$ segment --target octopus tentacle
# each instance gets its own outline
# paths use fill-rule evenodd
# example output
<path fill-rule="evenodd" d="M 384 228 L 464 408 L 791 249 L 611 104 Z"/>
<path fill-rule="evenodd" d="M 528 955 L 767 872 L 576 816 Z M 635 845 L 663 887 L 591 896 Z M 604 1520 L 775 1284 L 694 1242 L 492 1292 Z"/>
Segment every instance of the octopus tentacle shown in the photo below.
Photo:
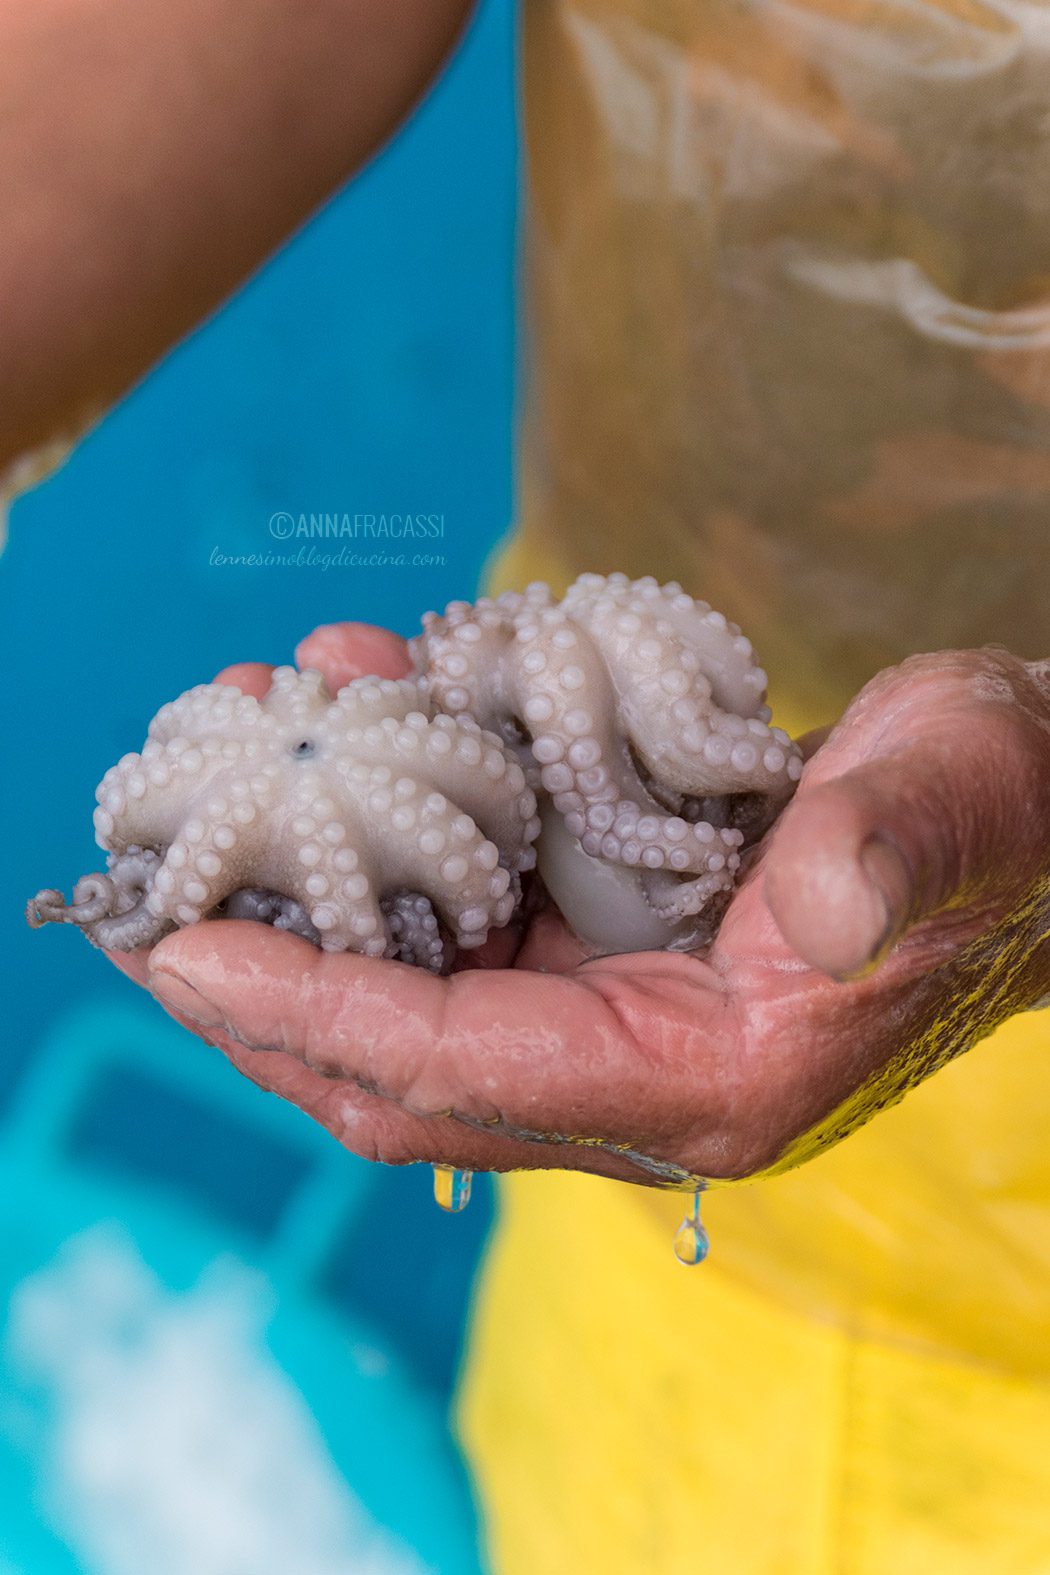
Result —
<path fill-rule="evenodd" d="M 86 928 L 113 912 L 116 902 L 116 889 L 111 879 L 100 872 L 82 876 L 74 886 L 72 903 L 67 903 L 61 891 L 49 888 L 41 890 L 27 903 L 26 916 L 30 927 L 38 928 L 47 923 L 71 923 Z"/>
<path fill-rule="evenodd" d="M 408 712 L 400 725 L 388 718 L 365 729 L 360 737 L 367 746 L 369 758 L 390 769 L 408 787 L 415 783 L 443 792 L 497 844 L 508 849 L 507 868 L 519 872 L 532 867 L 535 857 L 531 844 L 539 829 L 535 799 L 516 760 L 509 758 L 499 739 L 481 729 L 469 718 L 456 719 L 442 714 L 429 718 L 419 711 Z M 391 824 L 398 830 L 408 830 L 413 823 L 409 811 L 395 809 Z M 381 796 L 373 810 L 380 818 L 391 809 Z M 358 734 L 350 733 L 349 739 L 356 743 Z"/>
<path fill-rule="evenodd" d="M 358 793 L 340 794 L 320 765 L 303 769 L 277 840 L 269 842 L 270 879 L 282 892 L 300 902 L 325 951 L 352 949 L 376 957 L 385 955 L 388 937 L 379 901 L 379 853 L 370 846 L 362 785 L 368 783 L 367 767 L 359 766 Z"/>
<path fill-rule="evenodd" d="M 124 853 L 109 858 L 109 871 L 116 897 L 112 912 L 98 919 L 91 927 L 91 939 L 102 948 L 128 950 L 154 944 L 170 927 L 157 919 L 148 906 L 148 894 L 160 862 L 158 855 L 150 850 L 131 846 Z"/>
<path fill-rule="evenodd" d="M 83 877 L 75 884 L 72 904 L 66 904 L 61 892 L 51 890 L 38 893 L 27 907 L 27 917 L 32 927 L 48 922 L 67 922 L 79 926 L 93 943 L 102 947 L 129 950 L 154 943 L 172 927 L 160 920 L 148 909 L 146 896 L 159 862 L 156 854 L 134 846 L 122 855 L 111 855 L 107 874 L 96 873 Z"/>
<path fill-rule="evenodd" d="M 178 734 L 164 744 L 148 740 L 141 754 L 128 754 L 105 774 L 95 794 L 99 804 L 94 814 L 95 834 L 101 846 L 120 850 L 133 845 L 162 846 L 170 843 L 186 813 L 186 804 L 206 799 L 211 785 L 218 777 L 245 783 L 244 792 L 266 763 L 266 753 L 258 742 L 206 736 L 198 742 Z"/>
<path fill-rule="evenodd" d="M 470 715 L 485 725 L 484 716 L 494 710 L 491 693 L 493 685 L 499 686 L 503 675 L 502 658 L 505 641 L 506 615 L 493 605 L 479 605 L 476 611 L 454 602 L 446 611 L 445 619 L 437 620 L 435 614 L 424 617 L 424 632 L 430 636 L 426 644 L 427 688 L 440 708 L 453 716 Z M 413 652 L 423 648 L 413 644 Z"/>
<path fill-rule="evenodd" d="M 713 871 L 689 881 L 676 881 L 670 873 L 663 871 L 646 871 L 642 877 L 642 884 L 647 898 L 654 911 L 661 919 L 673 923 L 707 913 L 715 899 L 728 895 L 732 888 L 732 879 L 720 878 L 719 872 Z"/>
<path fill-rule="evenodd" d="M 223 917 L 236 920 L 247 920 L 264 923 L 307 940 L 316 946 L 321 946 L 321 936 L 312 924 L 303 905 L 295 900 L 270 890 L 259 888 L 242 888 L 231 894 L 219 910 Z"/>
<path fill-rule="evenodd" d="M 106 950 L 132 950 L 156 944 L 172 927 L 157 918 L 149 909 L 144 895 L 126 912 L 103 917 L 90 926 L 87 932 L 94 943 Z"/>
<path fill-rule="evenodd" d="M 768 720 L 768 709 L 764 704 L 767 676 L 754 659 L 753 648 L 739 628 L 706 602 L 689 596 L 676 581 L 660 585 L 651 575 L 631 582 L 624 574 L 582 575 L 567 592 L 562 604 L 575 616 L 589 608 L 598 608 L 604 613 L 630 611 L 667 623 L 687 649 L 695 655 L 699 670 L 709 682 L 718 706 L 743 717 L 760 716 Z"/>
<path fill-rule="evenodd" d="M 369 808 L 387 816 L 399 839 L 384 855 L 384 884 L 424 895 L 429 899 L 460 947 L 475 947 L 483 943 L 490 924 L 503 925 L 509 920 L 518 896 L 517 880 L 501 861 L 499 848 L 455 802 L 436 790 L 427 791 L 425 783 L 413 784 L 411 793 L 398 792 L 403 778 L 388 785 L 388 777 L 374 789 L 368 801 Z"/>
<path fill-rule="evenodd" d="M 278 914 L 280 899 L 277 894 L 264 888 L 242 887 L 231 893 L 223 906 L 223 916 L 233 920 L 244 920 L 269 924 L 273 924 Z"/>
<path fill-rule="evenodd" d="M 652 583 L 638 582 L 635 586 L 613 587 L 610 594 L 573 601 L 574 613 L 599 642 L 621 700 L 621 714 L 632 743 L 652 774 L 674 791 L 696 795 L 748 791 L 788 797 L 793 783 L 786 767 L 793 752 L 787 734 L 769 726 L 764 704 L 765 674 L 754 662 L 751 644 L 721 614 L 677 607 L 679 597 Z M 713 656 L 720 650 L 726 665 L 720 672 Z"/>
<path fill-rule="evenodd" d="M 506 867 L 513 872 L 521 872 L 534 866 L 535 855 L 532 843 L 539 830 L 535 793 L 529 788 L 522 766 L 508 755 L 499 738 L 467 718 L 454 719 L 440 714 L 424 729 L 418 729 L 424 757 L 417 767 L 420 777 L 442 791 L 467 813 L 497 843 L 506 842 L 514 852 Z M 417 753 L 410 736 L 401 732 L 394 741 L 398 756 Z M 523 835 L 514 835 L 523 826 Z"/>
<path fill-rule="evenodd" d="M 362 678 L 347 685 L 338 692 L 323 721 L 323 732 L 335 741 L 345 736 L 345 727 L 365 726 L 385 718 L 400 721 L 416 711 L 430 714 L 431 708 L 427 695 L 417 678 L 396 679 Z"/>
<path fill-rule="evenodd" d="M 213 683 L 195 686 L 161 708 L 150 723 L 143 755 L 147 755 L 150 743 L 164 745 L 177 738 L 200 740 L 212 736 L 222 741 L 236 733 L 257 733 L 262 736 L 273 731 L 273 722 L 255 699 L 234 686 Z"/>
<path fill-rule="evenodd" d="M 255 883 L 251 875 L 259 863 L 259 850 L 265 846 L 267 830 L 279 797 L 277 768 L 268 762 L 250 775 L 242 772 L 239 760 L 220 782 L 207 778 L 183 797 L 183 818 L 176 828 L 157 871 L 147 901 L 150 911 L 178 926 L 196 923 L 240 887 Z M 160 841 L 171 823 L 166 813 L 160 832 Z M 161 795 L 161 808 L 170 813 L 168 799 Z"/>
<path fill-rule="evenodd" d="M 307 940 L 317 946 L 321 946 L 321 936 L 311 922 L 304 906 L 293 898 L 278 895 L 273 923 L 275 928 Z"/>
<path fill-rule="evenodd" d="M 331 701 L 322 672 L 308 668 L 300 671 L 290 666 L 279 666 L 272 672 L 270 690 L 259 704 L 265 720 L 291 736 L 301 728 L 306 728 L 326 717 Z"/>
<path fill-rule="evenodd" d="M 446 973 L 450 969 L 453 953 L 451 944 L 442 934 L 432 905 L 422 893 L 397 893 L 383 901 L 383 907 L 391 937 L 394 957 L 404 963 L 422 967 L 436 974 Z"/>

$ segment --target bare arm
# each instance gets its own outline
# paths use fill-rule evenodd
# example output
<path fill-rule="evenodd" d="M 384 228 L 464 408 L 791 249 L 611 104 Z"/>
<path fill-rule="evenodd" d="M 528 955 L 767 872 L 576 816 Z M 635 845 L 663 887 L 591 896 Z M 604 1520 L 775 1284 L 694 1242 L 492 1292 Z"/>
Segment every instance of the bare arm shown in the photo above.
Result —
<path fill-rule="evenodd" d="M 166 349 L 217 304 L 391 133 L 438 68 L 470 11 L 470 0 L 167 0 L 163 6 L 125 0 L 0 0 L 0 471 L 14 457 L 112 402 Z"/>

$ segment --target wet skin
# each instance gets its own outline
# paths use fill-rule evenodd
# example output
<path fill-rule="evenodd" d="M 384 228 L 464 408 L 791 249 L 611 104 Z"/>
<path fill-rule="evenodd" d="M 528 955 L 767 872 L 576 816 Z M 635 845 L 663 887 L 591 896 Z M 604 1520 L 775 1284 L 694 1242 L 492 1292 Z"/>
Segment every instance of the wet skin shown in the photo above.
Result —
<path fill-rule="evenodd" d="M 320 952 L 304 941 L 252 923 L 210 922 L 177 932 L 148 952 L 111 955 L 114 962 L 253 1081 L 299 1105 L 353 1152 L 392 1164 L 426 1161 L 472 1169 L 577 1168 L 654 1186 L 697 1177 L 735 1180 L 796 1163 L 838 1139 L 1016 1011 L 1050 993 L 1050 664 L 1026 664 L 1003 651 L 984 650 L 915 657 L 869 683 L 829 734 L 811 735 L 802 783 L 731 902 L 716 943 L 704 957 L 653 952 L 591 959 L 553 911 L 539 912 L 523 930 L 502 933 L 445 980 L 397 963 Z M 321 667 L 332 689 L 363 672 L 398 677 L 408 669 L 403 641 L 371 626 L 348 624 L 318 629 L 297 650 L 298 665 Z M 267 690 L 271 668 L 245 663 L 219 676 L 258 696 Z"/>

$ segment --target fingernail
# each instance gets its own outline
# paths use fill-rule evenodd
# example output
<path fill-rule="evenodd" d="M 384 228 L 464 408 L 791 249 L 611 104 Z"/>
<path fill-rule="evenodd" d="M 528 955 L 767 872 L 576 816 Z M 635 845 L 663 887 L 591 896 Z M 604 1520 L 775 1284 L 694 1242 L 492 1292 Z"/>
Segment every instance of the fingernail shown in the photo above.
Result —
<path fill-rule="evenodd" d="M 213 1028 L 223 1025 L 224 1019 L 218 1008 L 184 979 L 178 975 L 158 970 L 151 975 L 151 987 L 154 994 L 167 1006 L 180 1015 L 205 1028 Z"/>
<path fill-rule="evenodd" d="M 876 835 L 868 839 L 860 848 L 860 862 L 884 909 L 884 922 L 876 938 L 863 971 L 870 971 L 884 958 L 901 934 L 907 922 L 913 895 L 911 874 L 904 857 L 896 846 L 884 836 Z"/>

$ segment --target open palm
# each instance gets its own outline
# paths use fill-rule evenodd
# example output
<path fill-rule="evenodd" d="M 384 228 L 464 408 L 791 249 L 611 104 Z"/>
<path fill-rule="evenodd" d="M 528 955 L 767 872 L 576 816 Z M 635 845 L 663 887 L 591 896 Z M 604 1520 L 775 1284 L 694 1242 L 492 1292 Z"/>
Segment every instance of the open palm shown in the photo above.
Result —
<path fill-rule="evenodd" d="M 742 1177 L 795 1162 L 833 1141 L 1050 988 L 1050 702 L 1042 669 L 1001 652 L 973 651 L 914 658 L 874 679 L 808 761 L 799 789 L 734 896 L 715 944 L 703 957 L 669 952 L 591 958 L 552 909 L 536 914 L 523 931 L 500 934 L 446 979 L 397 963 L 320 952 L 301 939 L 250 923 L 212 922 L 179 931 L 148 953 L 112 958 L 252 1080 L 298 1104 L 354 1152 L 392 1163 L 426 1161 L 471 1169 L 574 1167 L 648 1184 Z M 402 642 L 384 631 L 349 623 L 319 629 L 298 648 L 298 663 L 321 668 L 333 689 L 366 671 L 396 677 L 409 667 Z M 265 693 L 271 669 L 247 664 L 219 675 L 250 693 Z"/>

